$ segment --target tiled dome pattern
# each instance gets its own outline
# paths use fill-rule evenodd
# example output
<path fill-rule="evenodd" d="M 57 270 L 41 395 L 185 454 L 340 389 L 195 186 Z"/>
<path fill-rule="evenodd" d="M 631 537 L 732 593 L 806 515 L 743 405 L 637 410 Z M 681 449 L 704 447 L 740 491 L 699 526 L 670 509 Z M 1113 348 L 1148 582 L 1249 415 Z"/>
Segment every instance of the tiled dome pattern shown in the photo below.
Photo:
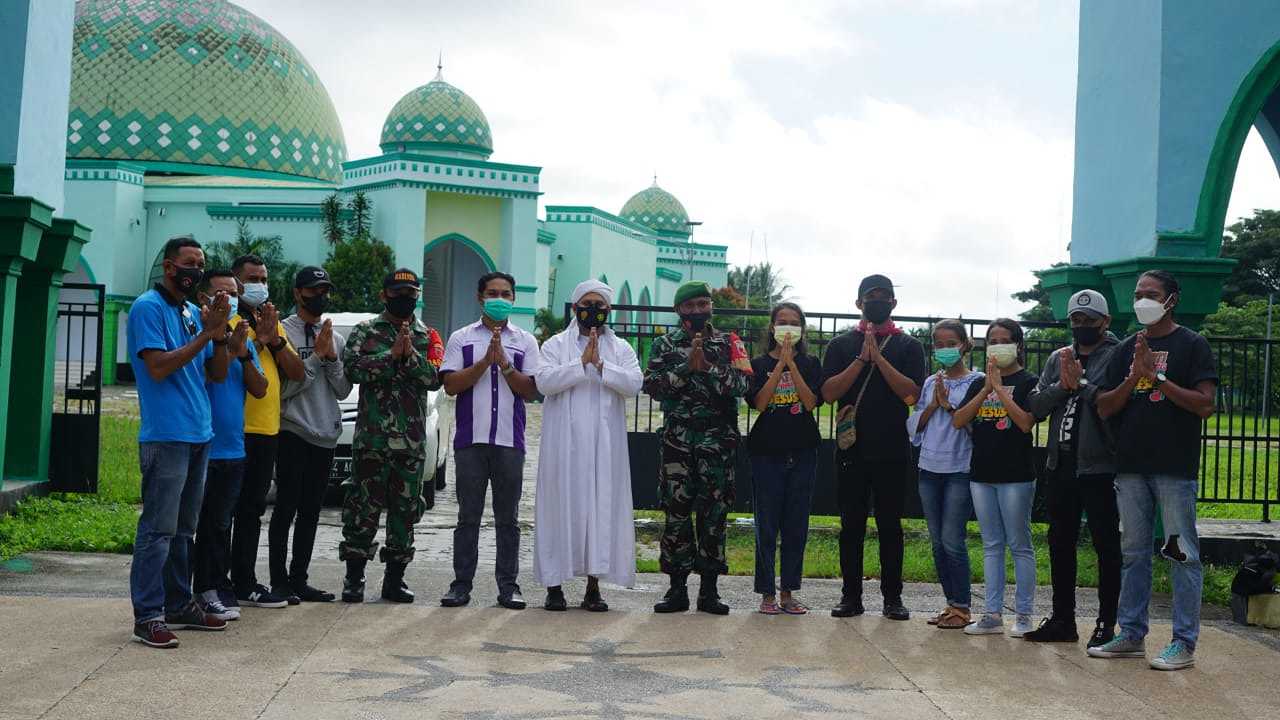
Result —
<path fill-rule="evenodd" d="M 67 157 L 184 163 L 275 172 L 339 183 L 346 150 L 339 120 L 325 88 L 309 64 L 289 41 L 262 19 L 225 0 L 78 0 L 76 5 L 70 108 L 67 130 Z"/>
<path fill-rule="evenodd" d="M 394 152 L 403 145 L 406 149 L 449 149 L 475 153 L 486 158 L 494 151 L 488 121 L 479 106 L 464 92 L 437 77 L 431 82 L 409 92 L 391 110 L 384 125 L 381 137 L 381 147 L 384 152 Z"/>
<path fill-rule="evenodd" d="M 619 214 L 624 219 L 656 230 L 672 232 L 689 235 L 688 215 L 683 205 L 674 196 L 657 186 L 656 182 L 652 186 L 632 196 L 625 204 Z"/>

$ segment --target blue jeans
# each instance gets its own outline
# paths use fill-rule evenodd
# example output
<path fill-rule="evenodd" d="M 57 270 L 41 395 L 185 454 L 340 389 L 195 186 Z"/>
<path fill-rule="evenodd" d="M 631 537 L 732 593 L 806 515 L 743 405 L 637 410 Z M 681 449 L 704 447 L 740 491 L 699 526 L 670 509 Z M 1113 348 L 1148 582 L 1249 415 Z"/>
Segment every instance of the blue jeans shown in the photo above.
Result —
<path fill-rule="evenodd" d="M 777 538 L 781 533 L 781 590 L 792 591 L 800 588 L 812 495 L 816 476 L 817 448 L 796 451 L 780 456 L 751 456 L 756 549 L 754 590 L 759 594 L 772 596 L 775 592 L 774 562 Z"/>
<path fill-rule="evenodd" d="M 971 603 L 970 570 L 966 536 L 966 525 L 972 511 L 972 505 L 969 486 L 971 482 L 969 473 L 952 473 L 940 474 L 920 469 L 918 487 L 929 532 L 935 566 L 948 606 L 967 610 Z"/>
<path fill-rule="evenodd" d="M 1035 481 L 1010 483 L 972 483 L 970 489 L 983 540 L 986 605 L 985 612 L 1001 615 L 1004 605 L 1004 593 L 1006 578 L 1005 547 L 1013 557 L 1015 573 L 1015 613 L 1028 616 L 1033 612 L 1036 577 L 1036 560 L 1032 545 L 1030 521 L 1035 491 Z"/>
<path fill-rule="evenodd" d="M 1122 535 L 1121 542 L 1123 559 L 1117 619 L 1123 633 L 1132 640 L 1143 640 L 1149 631 L 1148 610 L 1152 587 L 1153 527 L 1156 505 L 1160 508 L 1165 539 L 1160 553 L 1171 561 L 1173 588 L 1173 638 L 1195 650 L 1199 633 L 1203 578 L 1196 524 L 1197 480 L 1168 476 L 1119 474 L 1115 483 Z"/>
<path fill-rule="evenodd" d="M 137 527 L 130 577 L 130 586 L 135 622 L 163 620 L 166 612 L 178 613 L 192 602 L 191 558 L 203 497 L 209 445 L 177 442 L 145 442 L 139 444 L 143 508 Z"/>

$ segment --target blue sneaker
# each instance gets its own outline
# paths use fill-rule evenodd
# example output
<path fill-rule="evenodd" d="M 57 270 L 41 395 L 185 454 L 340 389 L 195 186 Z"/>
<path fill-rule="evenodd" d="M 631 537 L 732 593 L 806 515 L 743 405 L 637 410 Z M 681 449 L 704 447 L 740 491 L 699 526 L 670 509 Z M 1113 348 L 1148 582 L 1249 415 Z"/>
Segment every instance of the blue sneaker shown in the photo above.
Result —
<path fill-rule="evenodd" d="M 1179 670 L 1191 667 L 1195 664 L 1194 651 L 1181 641 L 1175 639 L 1164 649 L 1160 655 L 1150 661 L 1150 665 L 1153 669 L 1170 671 Z"/>
<path fill-rule="evenodd" d="M 1142 640 L 1133 640 L 1121 633 L 1108 642 L 1099 646 L 1087 648 L 1087 654 L 1092 657 L 1109 659 L 1118 658 L 1140 658 L 1145 657 L 1145 646 Z"/>

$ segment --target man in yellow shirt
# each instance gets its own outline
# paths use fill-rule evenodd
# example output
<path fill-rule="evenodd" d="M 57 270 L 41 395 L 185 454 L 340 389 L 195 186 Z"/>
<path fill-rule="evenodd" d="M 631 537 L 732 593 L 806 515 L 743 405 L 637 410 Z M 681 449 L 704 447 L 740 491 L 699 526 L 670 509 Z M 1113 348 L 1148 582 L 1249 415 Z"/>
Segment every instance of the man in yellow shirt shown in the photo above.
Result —
<path fill-rule="evenodd" d="M 304 380 L 305 371 L 301 360 L 287 338 L 277 310 L 268 299 L 268 270 L 263 260 L 255 255 L 244 255 L 233 261 L 232 269 L 242 286 L 239 315 L 232 320 L 232 326 L 245 321 L 250 327 L 248 334 L 257 349 L 262 371 L 268 382 L 267 393 L 263 398 L 245 397 L 245 468 L 242 488 L 234 513 L 230 553 L 231 583 L 234 589 L 234 602 L 241 606 L 279 608 L 299 602 L 296 598 L 277 596 L 256 580 L 256 563 L 267 494 L 274 476 L 281 411 L 280 397 L 282 377 L 297 381 Z"/>

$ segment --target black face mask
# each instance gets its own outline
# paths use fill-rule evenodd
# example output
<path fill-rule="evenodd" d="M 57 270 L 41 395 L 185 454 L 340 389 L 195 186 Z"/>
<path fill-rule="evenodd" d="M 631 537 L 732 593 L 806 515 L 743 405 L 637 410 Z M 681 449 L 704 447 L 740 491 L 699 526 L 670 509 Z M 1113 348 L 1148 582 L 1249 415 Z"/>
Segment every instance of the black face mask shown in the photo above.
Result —
<path fill-rule="evenodd" d="M 876 299 L 878 300 L 867 300 L 863 302 L 863 317 L 873 324 L 881 324 L 889 319 L 892 309 L 892 301 L 888 300 Z"/>
<path fill-rule="evenodd" d="M 1102 337 L 1102 328 L 1098 326 L 1081 326 L 1072 328 L 1072 332 L 1073 338 L 1076 344 L 1086 346 L 1092 346 L 1098 343 Z"/>
<path fill-rule="evenodd" d="M 203 270 L 199 268 L 175 266 L 176 275 L 175 280 L 177 287 L 185 294 L 190 295 L 203 277 Z"/>
<path fill-rule="evenodd" d="M 709 312 L 680 314 L 681 322 L 686 325 L 690 332 L 697 333 L 702 331 L 713 315 Z"/>
<path fill-rule="evenodd" d="M 586 304 L 576 306 L 577 321 L 581 327 L 588 330 L 604 326 L 608 321 L 610 312 L 608 308 L 600 304 Z"/>
<path fill-rule="evenodd" d="M 313 315 L 318 316 L 322 315 L 328 307 L 329 299 L 327 294 L 323 294 L 307 298 L 303 298 L 301 305 L 307 312 Z"/>
<path fill-rule="evenodd" d="M 410 296 L 392 296 L 386 300 L 385 305 L 387 312 L 394 317 L 403 320 L 410 318 L 416 307 L 417 302 L 417 298 Z"/>

